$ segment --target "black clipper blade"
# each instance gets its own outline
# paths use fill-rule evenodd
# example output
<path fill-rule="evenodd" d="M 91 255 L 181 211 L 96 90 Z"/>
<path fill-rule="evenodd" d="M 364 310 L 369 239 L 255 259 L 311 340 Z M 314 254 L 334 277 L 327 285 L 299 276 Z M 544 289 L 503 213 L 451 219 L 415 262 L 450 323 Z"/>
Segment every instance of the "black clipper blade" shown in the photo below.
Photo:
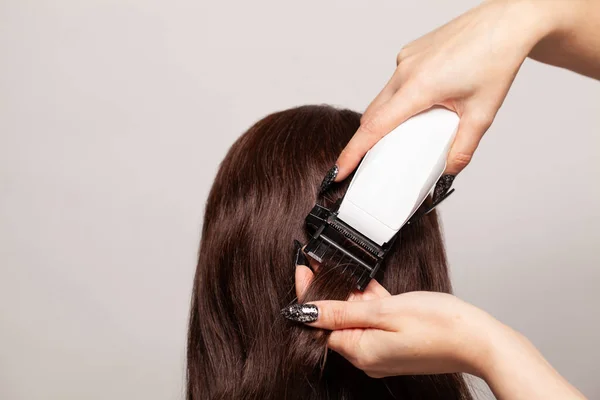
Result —
<path fill-rule="evenodd" d="M 336 212 L 316 204 L 306 218 L 306 224 L 309 232 L 312 236 L 304 251 L 312 258 L 319 262 L 329 261 L 334 262 L 346 271 L 348 270 L 358 278 L 357 286 L 360 291 L 364 290 L 370 281 L 377 273 L 392 242 L 380 246 L 338 218 Z"/>

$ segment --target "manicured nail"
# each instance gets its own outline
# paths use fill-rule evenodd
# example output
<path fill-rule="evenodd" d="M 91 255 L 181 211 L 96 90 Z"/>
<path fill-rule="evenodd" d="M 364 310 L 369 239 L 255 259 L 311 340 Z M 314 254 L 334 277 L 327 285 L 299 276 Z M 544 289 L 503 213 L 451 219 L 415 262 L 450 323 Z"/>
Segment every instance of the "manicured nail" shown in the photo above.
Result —
<path fill-rule="evenodd" d="M 315 322 L 318 318 L 318 309 L 315 305 L 309 304 L 295 304 L 290 306 L 286 307 L 281 310 L 281 314 L 286 318 L 290 320 L 298 322 L 307 323 Z"/>
<path fill-rule="evenodd" d="M 329 171 L 328 171 L 324 179 L 321 184 L 320 190 L 320 194 L 326 191 L 330 186 L 333 182 L 337 176 L 339 171 L 339 168 L 336 163 Z"/>
<path fill-rule="evenodd" d="M 442 175 L 436 184 L 433 194 L 432 198 L 432 202 L 434 203 L 449 191 L 455 178 L 455 175 Z"/>
<path fill-rule="evenodd" d="M 294 248 L 295 248 L 293 257 L 294 265 L 301 265 L 310 266 L 309 262 L 307 258 L 302 250 L 302 245 L 299 241 L 295 240 L 294 241 Z"/>

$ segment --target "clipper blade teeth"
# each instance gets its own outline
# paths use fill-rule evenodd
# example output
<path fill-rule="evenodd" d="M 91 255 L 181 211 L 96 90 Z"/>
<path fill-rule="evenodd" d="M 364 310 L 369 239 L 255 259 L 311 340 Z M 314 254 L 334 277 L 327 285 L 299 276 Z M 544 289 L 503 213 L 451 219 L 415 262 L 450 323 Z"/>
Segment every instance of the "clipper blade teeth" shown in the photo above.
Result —
<path fill-rule="evenodd" d="M 348 232 L 345 228 L 334 221 L 330 222 L 330 226 L 331 226 L 347 238 L 358 245 L 374 255 L 377 256 L 378 250 L 366 242 L 350 232 Z"/>

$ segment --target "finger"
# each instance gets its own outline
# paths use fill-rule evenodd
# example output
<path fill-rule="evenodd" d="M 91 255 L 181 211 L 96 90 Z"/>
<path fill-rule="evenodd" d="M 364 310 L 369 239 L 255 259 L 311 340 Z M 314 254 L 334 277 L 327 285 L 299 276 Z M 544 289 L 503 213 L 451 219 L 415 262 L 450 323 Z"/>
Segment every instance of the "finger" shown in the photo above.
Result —
<path fill-rule="evenodd" d="M 457 134 L 449 153 L 445 174 L 456 175 L 464 169 L 469 164 L 472 159 L 473 155 L 479 144 L 481 139 L 493 121 L 493 117 L 488 117 L 485 113 L 481 114 L 473 112 L 466 111 L 461 118 L 459 125 Z"/>
<path fill-rule="evenodd" d="M 376 110 L 389 101 L 398 90 L 401 86 L 401 80 L 399 75 L 399 71 L 397 68 L 394 73 L 390 79 L 381 91 L 369 105 L 363 114 L 361 118 L 361 122 L 365 121 L 371 117 Z"/>
<path fill-rule="evenodd" d="M 344 179 L 354 170 L 368 150 L 374 145 L 383 137 L 407 119 L 416 114 L 434 105 L 425 94 L 414 89 L 415 86 L 407 86 L 401 88 L 392 98 L 377 109 L 370 118 L 362 123 L 358 130 L 339 156 L 337 163 L 339 171 L 335 180 L 339 182 Z"/>
<path fill-rule="evenodd" d="M 311 312 L 313 321 L 308 321 L 310 325 L 319 328 L 331 330 L 335 330 L 353 328 L 362 328 L 377 327 L 379 323 L 379 312 L 380 304 L 379 300 L 361 301 L 350 302 L 344 301 L 317 301 L 299 306 L 306 307 L 306 311 Z"/>
<path fill-rule="evenodd" d="M 397 89 L 390 87 L 386 86 L 375 98 L 369 105 L 362 115 L 361 119 L 361 123 L 363 123 L 372 117 L 380 107 L 389 101 L 393 96 Z"/>
<path fill-rule="evenodd" d="M 360 336 L 364 333 L 364 329 L 347 329 L 343 330 L 332 331 L 329 336 L 327 342 L 327 347 L 332 350 L 335 351 L 351 362 L 357 358 L 355 352 L 358 350 L 356 345 L 360 340 Z"/>
<path fill-rule="evenodd" d="M 314 278 L 314 273 L 307 266 L 303 265 L 297 265 L 295 272 L 295 283 L 296 295 L 300 302 L 310 284 Z"/>
<path fill-rule="evenodd" d="M 384 104 L 387 103 L 400 88 L 403 82 L 403 78 L 401 70 L 398 66 L 400 62 L 400 54 L 397 58 L 396 63 L 397 67 L 392 76 L 381 91 L 369 105 L 363 114 L 361 118 L 361 122 L 365 121 L 370 118 L 375 111 Z"/>
<path fill-rule="evenodd" d="M 356 290 L 349 295 L 348 301 L 360 301 L 373 300 L 391 296 L 391 294 L 380 284 L 374 279 L 372 279 L 367 286 L 364 291 Z"/>
<path fill-rule="evenodd" d="M 365 289 L 364 294 L 371 295 L 375 297 L 373 298 L 382 298 L 391 296 L 387 289 L 384 288 L 376 279 L 372 279 L 369 283 Z"/>

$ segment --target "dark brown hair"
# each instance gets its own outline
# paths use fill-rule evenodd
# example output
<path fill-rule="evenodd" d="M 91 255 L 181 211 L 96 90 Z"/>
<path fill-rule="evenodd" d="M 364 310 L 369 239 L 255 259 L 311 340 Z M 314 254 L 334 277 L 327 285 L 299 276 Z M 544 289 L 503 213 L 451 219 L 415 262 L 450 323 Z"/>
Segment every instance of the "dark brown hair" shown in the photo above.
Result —
<path fill-rule="evenodd" d="M 315 399 L 471 399 L 462 375 L 403 376 L 380 379 L 371 378 L 337 354 L 326 349 L 327 333 L 286 320 L 280 314 L 280 309 L 297 301 L 294 288 L 293 239 L 306 243 L 308 238 L 304 228 L 304 219 L 317 200 L 328 207 L 344 194 L 348 181 L 334 185 L 325 197 L 318 197 L 318 188 L 325 174 L 360 124 L 360 114 L 327 106 L 304 106 L 270 115 L 258 122 L 235 142 L 220 167 L 207 201 L 191 304 L 187 356 L 187 399 Z M 444 248 L 436 214 L 432 212 L 415 224 L 403 229 L 401 238 L 389 253 L 380 282 L 393 294 L 419 290 L 451 292 Z M 303 301 L 322 299 L 347 299 L 355 286 L 352 276 L 325 262 L 318 269 L 316 276 Z"/>

